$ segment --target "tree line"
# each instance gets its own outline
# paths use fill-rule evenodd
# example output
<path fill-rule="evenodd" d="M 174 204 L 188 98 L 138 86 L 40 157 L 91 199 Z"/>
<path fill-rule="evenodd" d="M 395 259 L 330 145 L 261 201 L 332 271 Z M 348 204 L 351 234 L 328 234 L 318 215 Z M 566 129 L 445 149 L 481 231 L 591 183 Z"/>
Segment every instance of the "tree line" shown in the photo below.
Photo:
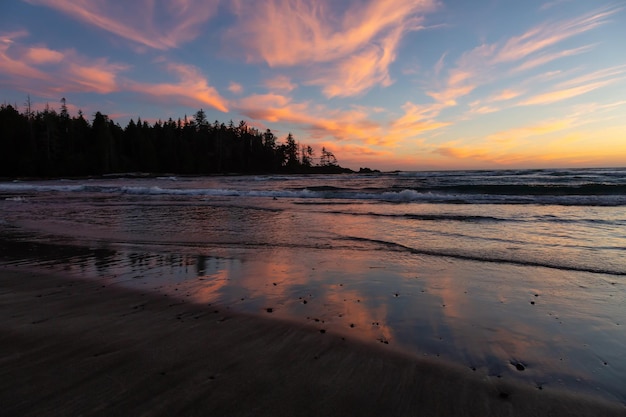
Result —
<path fill-rule="evenodd" d="M 82 176 L 136 172 L 198 175 L 226 173 L 300 173 L 317 172 L 334 173 L 351 171 L 339 166 L 333 153 L 323 147 L 318 158 L 311 146 L 299 144 L 290 132 L 281 143 L 270 129 L 262 132 L 243 121 L 236 124 L 231 121 L 226 124 L 217 121 L 210 123 L 201 108 L 191 118 L 160 120 L 152 124 L 140 119 L 132 120 L 123 128 L 98 110 L 90 123 L 80 110 L 76 116 L 69 115 L 66 100 L 62 98 L 59 112 L 47 106 L 43 111 L 32 111 L 29 98 L 22 113 L 9 104 L 0 105 L 0 177 L 39 177 Z"/>

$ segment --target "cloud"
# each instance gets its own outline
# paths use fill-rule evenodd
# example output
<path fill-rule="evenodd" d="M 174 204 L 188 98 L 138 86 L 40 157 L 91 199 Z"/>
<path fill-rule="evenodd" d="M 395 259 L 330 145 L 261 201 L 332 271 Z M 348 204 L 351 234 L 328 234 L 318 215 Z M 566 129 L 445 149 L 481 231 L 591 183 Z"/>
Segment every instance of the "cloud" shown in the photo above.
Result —
<path fill-rule="evenodd" d="M 500 147 L 504 144 L 510 144 L 518 146 L 522 143 L 522 140 L 530 138 L 535 138 L 539 136 L 561 131 L 571 128 L 574 124 L 574 120 L 570 119 L 560 119 L 558 120 L 551 120 L 529 126 L 509 129 L 489 135 L 485 139 L 486 142 L 491 143 L 497 143 Z"/>
<path fill-rule="evenodd" d="M 90 26 L 94 26 L 140 45 L 160 50 L 164 50 L 177 47 L 184 43 L 195 39 L 198 35 L 202 24 L 216 13 L 219 0 L 206 1 L 200 0 L 137 0 L 121 2 L 98 0 L 24 0 L 34 5 L 41 5 L 49 7 L 67 15 Z"/>
<path fill-rule="evenodd" d="M 62 61 L 65 56 L 60 52 L 43 47 L 33 47 L 28 49 L 27 53 L 23 57 L 24 60 L 29 63 L 38 65 L 52 63 L 58 63 Z"/>
<path fill-rule="evenodd" d="M 35 92 L 40 96 L 60 97 L 72 92 L 82 92 L 106 94 L 122 91 L 133 91 L 156 98 L 167 100 L 175 99 L 182 104 L 195 107 L 204 105 L 224 112 L 228 112 L 228 103 L 194 66 L 166 62 L 165 68 L 179 79 L 177 83 L 142 83 L 125 78 L 120 75 L 129 69 L 128 65 L 111 62 L 106 58 L 90 58 L 83 56 L 72 50 L 55 50 L 39 45 L 33 47 L 16 43 L 17 34 L 0 34 L 0 76 L 0 83 L 28 93 Z M 45 72 L 41 67 L 45 67 Z"/>
<path fill-rule="evenodd" d="M 196 107 L 200 105 L 206 105 L 223 112 L 228 112 L 228 101 L 220 95 L 216 89 L 208 84 L 209 83 L 196 67 L 188 65 L 173 63 L 167 63 L 166 67 L 170 72 L 175 74 L 179 79 L 179 83 L 144 83 L 128 81 L 128 88 L 134 91 L 157 98 L 164 100 L 175 99 L 179 102 L 184 105 Z"/>
<path fill-rule="evenodd" d="M 592 49 L 594 45 L 587 45 L 555 52 L 548 49 L 564 41 L 608 23 L 609 17 L 622 9 L 616 8 L 604 8 L 575 18 L 552 22 L 546 22 L 536 26 L 520 35 L 511 37 L 501 42 L 490 44 L 483 44 L 463 54 L 457 61 L 454 67 L 445 72 L 445 77 L 438 89 L 432 89 L 426 93 L 437 101 L 447 106 L 456 106 L 459 99 L 470 94 L 479 86 L 492 83 L 497 79 L 501 79 L 513 73 L 520 73 L 541 66 L 558 59 L 587 52 Z M 435 66 L 436 73 L 441 72 L 441 59 Z"/>
<path fill-rule="evenodd" d="M 510 100 L 519 96 L 523 94 L 523 92 L 518 90 L 510 89 L 506 89 L 501 91 L 497 94 L 492 97 L 491 96 L 491 101 L 505 101 Z"/>
<path fill-rule="evenodd" d="M 532 105 L 541 105 L 550 104 L 572 98 L 598 89 L 615 83 L 624 79 L 626 75 L 626 66 L 615 66 L 583 75 L 575 78 L 569 79 L 557 85 L 555 89 L 545 93 L 537 94 L 522 101 L 518 104 L 523 106 Z"/>
<path fill-rule="evenodd" d="M 243 91 L 244 90 L 243 85 L 240 84 L 235 82 L 230 82 L 229 85 L 228 89 L 231 93 L 236 94 L 241 94 Z"/>
<path fill-rule="evenodd" d="M 428 106 L 422 105 L 417 105 L 408 101 L 402 107 L 405 113 L 401 117 L 392 122 L 389 134 L 398 139 L 402 137 L 408 138 L 417 136 L 424 131 L 439 129 L 447 126 L 451 123 L 437 121 L 436 119 L 443 106 L 436 104 Z"/>
<path fill-rule="evenodd" d="M 119 91 L 119 74 L 127 69 L 126 65 L 109 62 L 106 58 L 89 59 L 71 50 L 58 51 L 42 46 L 27 46 L 16 42 L 17 38 L 24 35 L 5 34 L 0 37 L 0 73 L 6 81 L 2 81 L 13 88 L 27 92 L 36 92 L 41 95 L 54 96 L 71 92 L 94 92 L 104 94 Z M 39 66 L 45 66 L 45 70 Z"/>
<path fill-rule="evenodd" d="M 24 52 L 17 48 L 13 48 L 17 39 L 28 35 L 25 31 L 16 32 L 0 34 L 0 74 L 4 75 L 0 80 L 0 84 L 3 84 L 20 89 L 28 85 L 28 80 L 44 80 L 48 79 L 48 75 L 44 72 L 25 62 L 23 58 Z"/>
<path fill-rule="evenodd" d="M 248 62 L 264 62 L 271 67 L 283 67 L 304 66 L 310 75 L 305 84 L 320 86 L 327 97 L 356 95 L 376 85 L 389 85 L 391 81 L 388 73 L 389 65 L 394 61 L 402 36 L 409 31 L 419 30 L 425 13 L 433 11 L 436 5 L 434 0 L 406 0 L 334 2 L 330 1 L 306 2 L 295 0 L 269 0 L 261 2 L 250 0 L 237 0 L 232 2 L 232 9 L 241 22 L 226 33 L 226 38 L 237 45 L 233 50 L 244 55 Z"/>
<path fill-rule="evenodd" d="M 438 102 L 445 106 L 456 106 L 460 98 L 469 94 L 481 83 L 485 82 L 489 79 L 486 61 L 493 52 L 493 46 L 487 45 L 482 45 L 463 54 L 457 61 L 455 67 L 445 71 L 445 78 L 442 84 L 438 89 L 427 91 L 426 94 Z M 435 67 L 435 73 L 438 74 L 442 71 L 441 66 L 442 61 L 438 61 Z"/>
<path fill-rule="evenodd" d="M 238 112 L 252 119 L 272 122 L 291 123 L 297 125 L 309 134 L 311 138 L 317 141 L 326 139 L 330 137 L 338 141 L 348 141 L 372 144 L 380 144 L 385 141 L 381 124 L 371 120 L 370 114 L 376 111 L 369 112 L 362 108 L 347 110 L 339 110 L 329 109 L 321 105 L 315 106 L 308 102 L 295 102 L 289 97 L 278 94 L 271 93 L 265 94 L 253 95 L 243 98 L 233 105 Z"/>
<path fill-rule="evenodd" d="M 540 8 L 540 10 L 544 11 L 564 4 L 573 1 L 571 0 L 554 0 L 543 4 Z"/>
<path fill-rule="evenodd" d="M 71 62 L 65 65 L 66 69 L 66 82 L 60 87 L 55 88 L 61 93 L 64 91 L 85 91 L 103 94 L 111 93 L 119 90 L 118 73 L 126 69 L 125 65 L 109 63 L 106 59 L 102 58 L 101 59 L 93 60 L 88 63 Z"/>
<path fill-rule="evenodd" d="M 266 88 L 273 92 L 284 92 L 288 93 L 297 88 L 297 85 L 291 81 L 289 77 L 283 75 L 279 75 L 272 78 L 265 80 L 264 84 Z"/>
<path fill-rule="evenodd" d="M 403 34 L 403 27 L 391 31 L 389 35 L 381 40 L 378 45 L 372 45 L 365 47 L 359 52 L 338 62 L 336 67 L 326 71 L 322 71 L 320 75 L 310 80 L 308 84 L 322 86 L 324 95 L 328 97 L 343 97 L 356 95 L 377 85 L 385 87 L 393 84 L 388 72 L 389 65 L 395 61 L 397 49 Z"/>
<path fill-rule="evenodd" d="M 498 51 L 494 59 L 494 63 L 505 62 L 518 61 L 525 58 L 534 53 L 538 52 L 579 34 L 589 31 L 602 25 L 608 22 L 608 17 L 616 13 L 620 9 L 615 8 L 611 9 L 603 9 L 592 12 L 573 19 L 554 22 L 547 22 L 537 26 L 519 36 L 510 38 Z"/>
<path fill-rule="evenodd" d="M 590 51 L 594 45 L 585 45 L 580 47 L 557 52 L 551 53 L 542 54 L 532 59 L 525 60 L 522 64 L 517 67 L 513 69 L 513 72 L 522 72 L 537 67 L 544 65 L 555 60 L 570 56 L 576 55 Z"/>
<path fill-rule="evenodd" d="M 613 83 L 613 80 L 604 80 L 575 87 L 567 88 L 536 95 L 521 102 L 519 104 L 523 106 L 534 105 L 541 105 L 552 104 L 556 102 L 572 98 L 584 94 Z"/>

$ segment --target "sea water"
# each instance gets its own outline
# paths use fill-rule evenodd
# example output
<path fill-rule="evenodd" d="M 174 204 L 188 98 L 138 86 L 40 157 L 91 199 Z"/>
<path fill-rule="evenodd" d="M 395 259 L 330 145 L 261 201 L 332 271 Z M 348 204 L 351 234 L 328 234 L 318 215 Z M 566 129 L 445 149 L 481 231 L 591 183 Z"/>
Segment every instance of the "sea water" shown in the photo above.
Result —
<path fill-rule="evenodd" d="M 429 358 L 456 363 L 492 378 L 511 378 L 541 389 L 564 389 L 596 394 L 626 403 L 626 169 L 541 170 L 410 172 L 328 175 L 276 175 L 189 177 L 174 176 L 154 177 L 133 175 L 85 179 L 0 182 L 0 259 L 4 265 L 52 268 L 66 274 L 183 297 L 190 302 L 215 305 L 233 312 L 251 313 L 293 321 Z"/>

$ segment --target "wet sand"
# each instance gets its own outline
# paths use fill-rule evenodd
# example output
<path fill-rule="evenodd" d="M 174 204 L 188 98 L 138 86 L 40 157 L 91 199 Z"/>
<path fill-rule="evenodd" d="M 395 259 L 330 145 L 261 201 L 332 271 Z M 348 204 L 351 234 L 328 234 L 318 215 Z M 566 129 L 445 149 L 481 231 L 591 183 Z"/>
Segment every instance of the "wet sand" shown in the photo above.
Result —
<path fill-rule="evenodd" d="M 0 407 L 3 415 L 37 416 L 86 415 L 121 415 L 320 416 L 368 415 L 423 416 L 626 416 L 626 406 L 571 393 L 534 389 L 479 374 L 470 369 L 444 365 L 404 355 L 385 345 L 378 348 L 315 328 L 233 312 L 221 307 L 194 304 L 169 296 L 102 285 L 96 281 L 71 279 L 24 269 L 0 267 Z"/>

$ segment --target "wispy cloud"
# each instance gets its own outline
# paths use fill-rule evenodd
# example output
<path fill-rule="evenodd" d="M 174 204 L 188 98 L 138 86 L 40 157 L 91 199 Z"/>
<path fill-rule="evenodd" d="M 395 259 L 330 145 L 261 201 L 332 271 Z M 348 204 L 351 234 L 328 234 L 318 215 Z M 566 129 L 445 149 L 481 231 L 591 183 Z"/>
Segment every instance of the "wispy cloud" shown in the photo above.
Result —
<path fill-rule="evenodd" d="M 0 74 L 5 75 L 0 79 L 0 83 L 6 83 L 6 86 L 13 85 L 19 88 L 23 84 L 25 80 L 46 80 L 48 77 L 46 73 L 36 68 L 31 64 L 26 63 L 23 57 L 25 52 L 13 47 L 17 40 L 28 35 L 25 31 L 15 32 L 0 34 Z"/>
<path fill-rule="evenodd" d="M 115 2 L 99 0 L 24 0 L 32 4 L 47 6 L 67 15 L 88 25 L 94 26 L 143 46 L 161 50 L 174 48 L 197 37 L 201 26 L 217 12 L 219 0 L 137 0 L 122 2 Z"/>
<path fill-rule="evenodd" d="M 584 53 L 590 51 L 595 45 L 585 45 L 580 47 L 551 53 L 545 53 L 531 59 L 528 59 L 521 63 L 520 65 L 513 69 L 513 72 L 521 72 L 529 70 L 546 64 L 555 60 Z"/>
<path fill-rule="evenodd" d="M 572 1 L 574 0 L 555 0 L 553 1 L 549 1 L 541 5 L 540 10 L 544 11 L 556 7 L 563 5 Z"/>
<path fill-rule="evenodd" d="M 218 91 L 208 83 L 207 79 L 203 76 L 199 69 L 193 66 L 175 63 L 166 63 L 166 68 L 178 77 L 179 82 L 175 83 L 143 83 L 131 81 L 127 81 L 128 89 L 163 100 L 173 99 L 184 105 L 195 107 L 201 105 L 205 105 L 223 112 L 228 112 L 228 101 L 220 95 Z"/>
<path fill-rule="evenodd" d="M 4 82 L 13 87 L 29 93 L 35 91 L 44 96 L 50 96 L 72 92 L 93 92 L 105 94 L 119 90 L 119 74 L 129 68 L 123 64 L 110 62 L 105 58 L 90 59 L 79 54 L 72 50 L 54 50 L 42 45 L 34 46 L 25 45 L 17 40 L 26 35 L 22 33 L 17 36 L 9 34 L 0 35 L 0 73 Z"/>
<path fill-rule="evenodd" d="M 88 58 L 72 50 L 55 50 L 42 45 L 30 46 L 20 42 L 24 35 L 5 34 L 0 36 L 0 83 L 29 93 L 36 92 L 42 96 L 59 97 L 72 92 L 107 94 L 122 91 L 132 91 L 164 101 L 171 100 L 190 107 L 208 106 L 223 112 L 228 112 L 228 101 L 222 97 L 214 87 L 210 85 L 199 69 L 193 66 L 161 61 L 162 66 L 177 78 L 177 82 L 152 83 L 138 82 L 123 76 L 130 68 L 127 64 L 111 62 L 106 58 Z"/>
<path fill-rule="evenodd" d="M 561 82 L 552 90 L 547 92 L 534 95 L 520 102 L 519 105 L 542 105 L 549 104 L 579 96 L 609 85 L 613 84 L 626 78 L 626 66 L 617 66 L 593 72 Z"/>
<path fill-rule="evenodd" d="M 228 89 L 231 93 L 236 94 L 240 94 L 243 92 L 244 88 L 242 84 L 234 82 L 230 82 L 229 85 Z"/>
<path fill-rule="evenodd" d="M 298 87 L 294 82 L 292 82 L 291 78 L 284 75 L 278 75 L 274 77 L 266 80 L 265 80 L 264 84 L 266 88 L 272 92 L 284 92 L 288 93 Z"/>
<path fill-rule="evenodd" d="M 387 139 L 380 123 L 372 121 L 369 112 L 362 108 L 347 110 L 340 110 L 330 109 L 320 105 L 314 105 L 309 102 L 295 102 L 289 97 L 278 94 L 259 94 L 243 98 L 233 105 L 240 113 L 251 119 L 295 124 L 308 133 L 311 139 L 318 141 L 330 138 L 337 141 L 347 141 L 371 144 L 381 144 Z"/>
<path fill-rule="evenodd" d="M 415 138 L 425 131 L 436 130 L 447 126 L 451 123 L 435 120 L 443 106 L 436 104 L 427 106 L 425 105 L 418 105 L 407 101 L 402 107 L 404 114 L 393 122 L 388 133 L 396 140 L 403 138 Z"/>
<path fill-rule="evenodd" d="M 454 67 L 445 72 L 445 79 L 438 89 L 432 89 L 426 93 L 437 101 L 448 106 L 457 105 L 459 99 L 472 93 L 478 86 L 491 83 L 495 80 L 506 78 L 512 73 L 519 73 L 530 70 L 562 58 L 576 55 L 590 51 L 594 45 L 588 45 L 557 51 L 552 50 L 557 44 L 608 23 L 610 17 L 622 9 L 614 7 L 612 8 L 603 8 L 575 18 L 543 23 L 534 27 L 520 35 L 512 37 L 501 42 L 490 44 L 483 44 L 463 54 L 457 61 Z M 436 64 L 436 72 L 441 72 L 441 61 Z"/>
<path fill-rule="evenodd" d="M 505 62 L 518 61 L 572 37 L 596 28 L 608 22 L 608 18 L 621 9 L 615 8 L 607 9 L 605 8 L 581 16 L 576 18 L 562 21 L 552 22 L 547 22 L 537 26 L 519 36 L 510 38 L 502 47 L 497 50 L 494 59 L 494 63 Z"/>
<path fill-rule="evenodd" d="M 109 63 L 106 59 L 102 58 L 83 63 L 77 62 L 71 62 L 66 66 L 67 70 L 66 81 L 70 81 L 56 88 L 59 93 L 65 91 L 85 91 L 103 94 L 119 91 L 119 85 L 118 74 L 127 68 L 125 65 Z"/>
<path fill-rule="evenodd" d="M 27 53 L 23 57 L 24 60 L 29 63 L 38 65 L 52 63 L 58 63 L 62 61 L 65 56 L 60 52 L 43 47 L 33 47 L 28 49 Z"/>
<path fill-rule="evenodd" d="M 422 28 L 423 15 L 434 10 L 436 6 L 435 0 L 407 0 L 334 2 L 330 1 L 306 2 L 295 0 L 269 0 L 261 2 L 249 0 L 235 0 L 231 6 L 241 22 L 227 33 L 227 39 L 240 46 L 230 50 L 241 51 L 249 62 L 266 62 L 270 67 L 305 66 L 310 76 L 304 83 L 321 86 L 326 97 L 356 95 L 376 85 L 388 85 L 391 81 L 388 71 L 389 66 L 395 59 L 400 40 L 405 33 Z M 252 9 L 256 11 L 252 14 L 248 13 Z"/>

